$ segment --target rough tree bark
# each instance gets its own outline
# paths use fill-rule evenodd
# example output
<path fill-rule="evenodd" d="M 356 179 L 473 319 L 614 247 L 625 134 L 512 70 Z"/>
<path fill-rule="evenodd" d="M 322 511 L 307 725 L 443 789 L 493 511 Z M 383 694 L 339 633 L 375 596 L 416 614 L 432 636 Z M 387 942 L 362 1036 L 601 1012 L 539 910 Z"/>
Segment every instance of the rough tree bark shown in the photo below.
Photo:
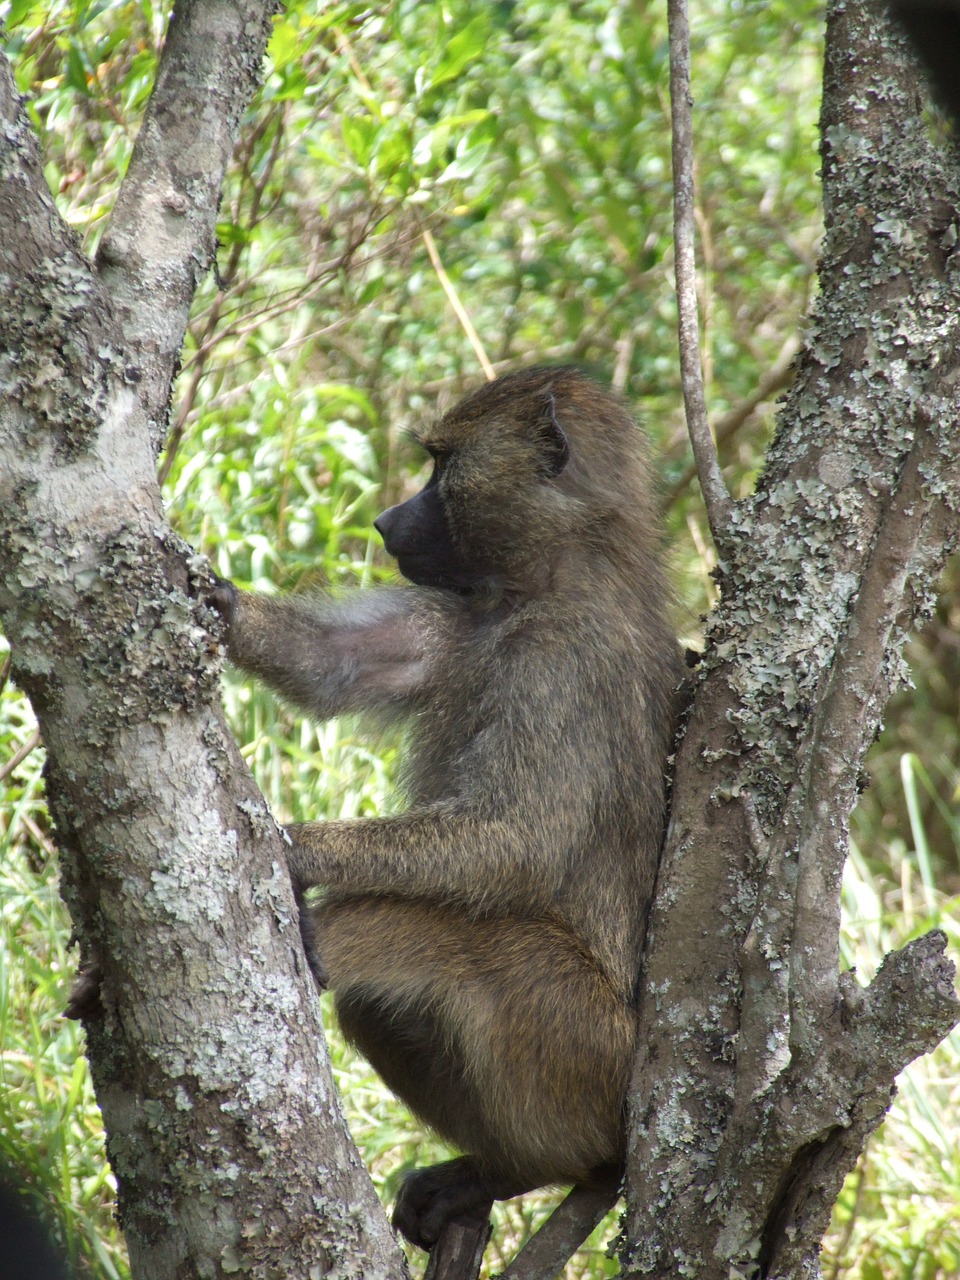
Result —
<path fill-rule="evenodd" d="M 276 831 L 216 711 L 217 657 L 190 578 L 203 571 L 164 526 L 154 466 L 192 290 L 211 259 L 217 195 L 239 116 L 251 93 L 268 31 L 269 6 L 248 0 L 183 0 L 172 23 L 154 96 L 97 264 L 88 263 L 55 212 L 7 65 L 0 58 L 0 460 L 0 607 L 20 680 L 41 720 L 68 898 L 84 952 L 103 964 L 103 1016 L 88 1027 L 90 1052 L 136 1280 L 194 1276 L 403 1276 L 405 1266 L 340 1119 Z M 634 1086 L 624 1270 L 634 1276 L 815 1276 L 818 1243 L 841 1178 L 887 1107 L 896 1070 L 947 1032 L 959 1013 L 937 935 L 894 955 L 868 989 L 837 973 L 838 886 L 861 761 L 900 673 L 904 633 L 929 606 L 935 574 L 959 525 L 957 190 L 922 128 L 910 60 L 873 9 L 855 0 L 831 10 L 824 120 L 827 225 L 820 306 L 759 492 L 728 514 L 722 548 L 724 588 L 677 763 L 674 811 L 650 943 L 642 1010 L 644 1035 Z"/>
<path fill-rule="evenodd" d="M 217 649 L 191 587 L 191 554 L 165 526 L 155 468 L 192 293 L 212 259 L 219 191 L 239 120 L 255 88 L 270 26 L 271 5 L 258 0 L 178 0 L 151 102 L 97 264 L 84 258 L 46 189 L 36 142 L 5 59 L 0 56 L 0 459 L 0 607 L 18 682 L 32 699 L 48 754 L 48 795 L 56 823 L 66 894 L 84 954 L 101 962 L 103 1016 L 88 1022 L 89 1054 L 120 1192 L 120 1211 L 136 1280 L 244 1275 L 401 1277 L 406 1265 L 343 1124 L 326 1057 L 316 996 L 304 963 L 278 832 L 222 720 L 217 704 Z"/>
<path fill-rule="evenodd" d="M 885 703 L 904 678 L 900 655 L 906 633 L 931 607 L 936 576 L 960 528 L 960 275 L 957 176 L 927 135 L 915 62 L 877 4 L 864 0 L 835 0 L 829 7 L 821 130 L 826 230 L 819 304 L 757 493 L 736 506 L 721 535 L 723 600 L 710 621 L 707 650 L 676 765 L 672 817 L 649 940 L 641 1012 L 643 1035 L 632 1091 L 632 1133 L 624 1272 L 645 1277 L 817 1277 L 820 1242 L 843 1178 L 887 1110 L 898 1070 L 945 1036 L 960 1013 L 942 935 L 931 934 L 890 957 L 867 989 L 839 970 L 839 885 L 863 756 L 876 735 Z"/>

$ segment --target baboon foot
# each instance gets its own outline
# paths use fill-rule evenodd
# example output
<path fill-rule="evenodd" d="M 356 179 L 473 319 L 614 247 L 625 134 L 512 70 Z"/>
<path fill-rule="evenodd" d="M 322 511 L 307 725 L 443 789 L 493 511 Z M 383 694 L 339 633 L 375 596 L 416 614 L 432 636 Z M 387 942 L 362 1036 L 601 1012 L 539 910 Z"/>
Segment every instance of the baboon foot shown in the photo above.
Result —
<path fill-rule="evenodd" d="M 445 1224 L 453 1219 L 480 1224 L 488 1220 L 493 1200 L 521 1193 L 525 1188 L 494 1184 L 479 1173 L 470 1157 L 460 1158 L 411 1172 L 403 1180 L 392 1217 L 393 1226 L 418 1247 L 428 1250 L 436 1243 Z"/>

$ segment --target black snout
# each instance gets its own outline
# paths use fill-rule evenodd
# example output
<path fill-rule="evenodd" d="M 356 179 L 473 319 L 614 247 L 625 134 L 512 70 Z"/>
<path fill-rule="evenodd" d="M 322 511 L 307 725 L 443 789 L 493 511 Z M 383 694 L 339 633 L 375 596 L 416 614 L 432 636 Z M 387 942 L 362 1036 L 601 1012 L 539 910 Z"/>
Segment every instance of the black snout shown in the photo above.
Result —
<path fill-rule="evenodd" d="M 373 526 L 380 535 L 389 553 L 388 538 L 393 514 L 398 510 L 397 505 L 387 509 L 373 521 Z"/>
<path fill-rule="evenodd" d="M 461 589 L 469 584 L 470 577 L 452 537 L 450 524 L 436 485 L 433 481 L 411 499 L 386 510 L 375 520 L 374 527 L 382 537 L 387 553 L 396 558 L 400 572 L 411 581 L 418 584 Z"/>
<path fill-rule="evenodd" d="M 375 520 L 374 527 L 383 539 L 387 552 L 398 559 L 408 555 L 424 554 L 445 540 L 450 541 L 446 517 L 438 497 L 434 489 L 425 489 L 404 503 L 390 507 Z"/>

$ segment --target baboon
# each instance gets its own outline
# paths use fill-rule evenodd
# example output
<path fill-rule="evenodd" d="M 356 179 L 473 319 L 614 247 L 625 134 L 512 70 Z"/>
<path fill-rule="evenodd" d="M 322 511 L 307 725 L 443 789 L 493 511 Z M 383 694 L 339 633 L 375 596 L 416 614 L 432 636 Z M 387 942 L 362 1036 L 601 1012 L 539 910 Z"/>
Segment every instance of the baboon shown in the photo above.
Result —
<path fill-rule="evenodd" d="M 429 1249 L 450 1217 L 485 1218 L 493 1201 L 548 1184 L 597 1184 L 617 1177 L 624 1158 L 623 1104 L 637 1031 L 633 999 L 664 824 L 665 780 L 682 659 L 667 620 L 659 526 L 643 438 L 620 403 L 572 368 L 533 368 L 500 378 L 470 395 L 417 437 L 435 464 L 425 489 L 374 522 L 408 585 L 362 590 L 341 601 L 303 595 L 275 598 L 219 587 L 214 600 L 227 622 L 228 658 L 316 717 L 371 710 L 405 716 L 409 729 L 403 781 L 410 807 L 395 817 L 308 823 L 290 828 L 289 868 L 296 891 L 319 885 L 325 894 L 313 911 L 317 946 L 344 1033 L 415 1113 L 466 1154 L 406 1176 L 393 1222 L 414 1243 Z"/>

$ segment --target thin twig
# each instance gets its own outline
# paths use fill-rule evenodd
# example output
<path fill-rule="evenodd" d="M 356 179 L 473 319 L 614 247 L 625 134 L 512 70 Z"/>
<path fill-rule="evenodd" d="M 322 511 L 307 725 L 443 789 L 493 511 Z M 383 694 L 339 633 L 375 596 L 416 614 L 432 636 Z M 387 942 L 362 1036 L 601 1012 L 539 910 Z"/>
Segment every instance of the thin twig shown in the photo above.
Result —
<path fill-rule="evenodd" d="M 433 267 L 452 307 L 475 353 L 487 380 L 492 381 L 496 378 L 496 374 L 472 323 L 440 259 L 432 233 L 424 227 L 421 234 Z"/>
<path fill-rule="evenodd" d="M 674 202 L 674 231 L 676 284 L 679 324 L 678 329 L 681 377 L 687 425 L 714 542 L 721 543 L 730 519 L 732 503 L 720 470 L 707 415 L 700 357 L 694 245 L 694 224 L 692 102 L 690 87 L 690 39 L 685 0 L 668 0 Z"/>
<path fill-rule="evenodd" d="M 8 761 L 0 767 L 0 781 L 6 779 L 31 753 L 40 743 L 41 739 L 39 730 L 35 730 Z"/>
<path fill-rule="evenodd" d="M 792 336 L 784 344 L 774 364 L 760 379 L 748 396 L 715 419 L 715 438 L 718 445 L 728 442 L 748 420 L 759 406 L 792 383 L 794 376 L 794 361 L 800 346 L 798 339 Z M 665 503 L 668 507 L 697 475 L 696 465 L 690 465 L 668 489 L 665 496 Z M 678 433 L 678 441 L 682 444 L 683 438 L 682 433 Z M 669 456 L 672 448 L 666 451 Z"/>

